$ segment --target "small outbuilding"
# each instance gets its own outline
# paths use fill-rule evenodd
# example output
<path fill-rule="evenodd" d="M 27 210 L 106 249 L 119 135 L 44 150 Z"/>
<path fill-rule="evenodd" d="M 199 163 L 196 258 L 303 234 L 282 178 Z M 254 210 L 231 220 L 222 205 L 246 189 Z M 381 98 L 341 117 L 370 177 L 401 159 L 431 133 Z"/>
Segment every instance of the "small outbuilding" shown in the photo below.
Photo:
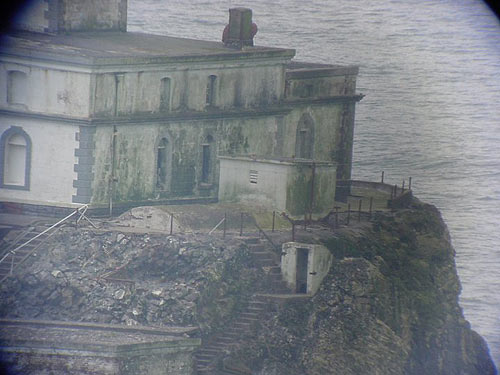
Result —
<path fill-rule="evenodd" d="M 281 269 L 283 277 L 289 288 L 297 293 L 315 294 L 319 287 L 323 279 L 328 273 L 333 259 L 332 255 L 328 249 L 322 245 L 293 242 L 283 244 L 282 248 Z"/>
<path fill-rule="evenodd" d="M 225 202 L 239 202 L 260 205 L 267 208 L 289 213 L 293 216 L 303 215 L 309 213 L 321 215 L 327 213 L 334 205 L 336 178 L 336 163 L 324 161 L 320 162 L 306 159 L 284 158 L 277 159 L 249 157 L 237 157 L 219 156 L 220 165 L 219 200 Z"/>

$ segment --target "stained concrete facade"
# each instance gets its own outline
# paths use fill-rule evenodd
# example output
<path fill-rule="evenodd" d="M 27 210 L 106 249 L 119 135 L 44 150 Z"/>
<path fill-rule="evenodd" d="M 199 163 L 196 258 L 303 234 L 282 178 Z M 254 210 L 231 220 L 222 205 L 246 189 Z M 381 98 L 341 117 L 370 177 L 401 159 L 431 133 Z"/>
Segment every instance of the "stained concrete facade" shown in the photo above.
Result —
<path fill-rule="evenodd" d="M 113 20 L 104 32 L 95 24 L 89 24 L 90 31 L 45 33 L 18 31 L 2 36 L 0 55 L 0 131 L 4 132 L 12 127 L 22 128 L 32 140 L 31 166 L 27 172 L 31 177 L 30 188 L 23 191 L 0 186 L 1 201 L 68 206 L 87 202 L 96 208 L 117 207 L 183 201 L 217 200 L 220 171 L 218 156 L 253 155 L 266 158 L 299 158 L 338 163 L 337 179 L 350 178 L 355 103 L 363 97 L 354 93 L 358 68 L 292 62 L 295 50 L 253 46 L 240 49 L 228 48 L 223 43 L 192 40 L 137 33 L 117 32 Z M 123 0 L 109 4 L 109 11 L 120 19 Z M 101 2 L 95 0 L 89 9 L 99 9 Z M 1 162 L 7 165 L 9 156 L 3 155 Z M 44 169 L 53 171 L 44 177 Z"/>
<path fill-rule="evenodd" d="M 193 329 L 175 327 L 158 329 L 146 327 L 128 327 L 113 325 L 43 321 L 0 320 L 0 363 L 2 370 L 9 374 L 30 375 L 46 374 L 59 375 L 73 374 L 90 375 L 135 375 L 139 374 L 160 375 L 194 375 L 193 353 L 200 344 L 201 340 L 183 337 Z"/>
<path fill-rule="evenodd" d="M 332 162 L 316 162 L 306 159 L 261 159 L 245 157 L 228 157 L 220 156 L 220 175 L 219 200 L 225 202 L 241 202 L 253 205 L 259 205 L 283 212 L 287 212 L 293 216 L 301 215 L 308 213 L 319 215 L 326 214 L 334 205 L 336 173 L 336 165 Z"/>
<path fill-rule="evenodd" d="M 290 289 L 298 293 L 315 294 L 324 278 L 328 273 L 333 258 L 331 253 L 326 247 L 319 245 L 294 242 L 289 242 L 282 245 L 281 270 L 284 279 Z"/>

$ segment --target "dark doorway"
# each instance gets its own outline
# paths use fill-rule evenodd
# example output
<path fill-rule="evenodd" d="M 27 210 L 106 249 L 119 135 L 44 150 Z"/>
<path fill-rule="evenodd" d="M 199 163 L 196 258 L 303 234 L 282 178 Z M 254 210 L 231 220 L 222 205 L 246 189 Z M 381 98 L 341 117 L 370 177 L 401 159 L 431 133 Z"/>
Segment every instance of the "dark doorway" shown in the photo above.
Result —
<path fill-rule="evenodd" d="M 309 250 L 305 248 L 297 248 L 296 272 L 296 293 L 307 293 L 307 287 L 308 265 L 308 260 Z"/>

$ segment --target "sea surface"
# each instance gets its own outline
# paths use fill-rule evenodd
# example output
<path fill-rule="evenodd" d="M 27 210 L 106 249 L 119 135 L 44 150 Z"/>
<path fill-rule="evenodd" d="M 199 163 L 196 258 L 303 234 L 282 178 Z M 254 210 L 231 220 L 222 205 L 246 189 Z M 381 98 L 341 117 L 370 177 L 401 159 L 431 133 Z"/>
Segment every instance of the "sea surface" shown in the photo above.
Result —
<path fill-rule="evenodd" d="M 219 40 L 227 20 L 229 7 L 242 6 L 251 7 L 259 30 L 255 40 L 256 45 L 296 48 L 298 60 L 359 66 L 358 91 L 367 96 L 357 105 L 356 118 L 353 177 L 359 179 L 379 180 L 382 170 L 388 183 L 398 184 L 412 176 L 412 187 L 418 197 L 437 206 L 441 211 L 448 225 L 456 252 L 456 262 L 462 285 L 460 303 L 473 328 L 486 339 L 495 362 L 500 367 L 500 28 L 498 19 L 480 0 L 308 0 L 255 0 L 250 2 L 226 0 L 129 0 L 128 30 L 208 40 Z"/>

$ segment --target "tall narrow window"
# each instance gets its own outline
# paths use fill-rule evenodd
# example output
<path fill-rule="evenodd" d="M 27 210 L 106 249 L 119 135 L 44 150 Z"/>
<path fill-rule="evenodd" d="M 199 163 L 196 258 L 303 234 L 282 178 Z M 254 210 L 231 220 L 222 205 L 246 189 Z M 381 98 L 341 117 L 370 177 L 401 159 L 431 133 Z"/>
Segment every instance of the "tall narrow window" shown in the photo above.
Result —
<path fill-rule="evenodd" d="M 9 71 L 8 74 L 7 97 L 8 104 L 26 104 L 27 88 L 27 77 L 25 73 L 18 71 Z"/>
<path fill-rule="evenodd" d="M 313 120 L 310 115 L 304 114 L 301 118 L 297 127 L 296 138 L 295 156 L 299 158 L 313 159 L 314 155 L 314 125 Z"/>
<path fill-rule="evenodd" d="M 210 146 L 209 144 L 205 144 L 201 147 L 203 147 L 202 164 L 202 176 L 201 181 L 204 183 L 208 183 L 209 178 L 210 166 Z"/>
<path fill-rule="evenodd" d="M 11 127 L 3 134 L 0 140 L 0 174 L 1 180 L 0 186 L 6 188 L 29 190 L 29 185 L 31 154 L 31 142 L 29 137 L 25 131 L 18 127 Z"/>
<path fill-rule="evenodd" d="M 202 144 L 202 161 L 201 182 L 204 183 L 209 183 L 210 181 L 210 175 L 212 166 L 211 159 L 211 155 L 212 151 L 211 150 L 213 141 L 213 137 L 209 134 L 206 138 L 206 143 Z"/>
<path fill-rule="evenodd" d="M 161 80 L 160 97 L 160 111 L 162 112 L 166 112 L 170 111 L 171 91 L 171 79 L 169 78 L 164 78 Z"/>
<path fill-rule="evenodd" d="M 157 149 L 157 181 L 156 186 L 158 190 L 166 191 L 168 188 L 169 164 L 169 144 L 167 138 L 162 138 L 159 143 Z"/>
<path fill-rule="evenodd" d="M 206 92 L 206 105 L 211 106 L 215 104 L 215 98 L 216 78 L 218 78 L 214 75 L 210 75 L 208 78 Z"/>

